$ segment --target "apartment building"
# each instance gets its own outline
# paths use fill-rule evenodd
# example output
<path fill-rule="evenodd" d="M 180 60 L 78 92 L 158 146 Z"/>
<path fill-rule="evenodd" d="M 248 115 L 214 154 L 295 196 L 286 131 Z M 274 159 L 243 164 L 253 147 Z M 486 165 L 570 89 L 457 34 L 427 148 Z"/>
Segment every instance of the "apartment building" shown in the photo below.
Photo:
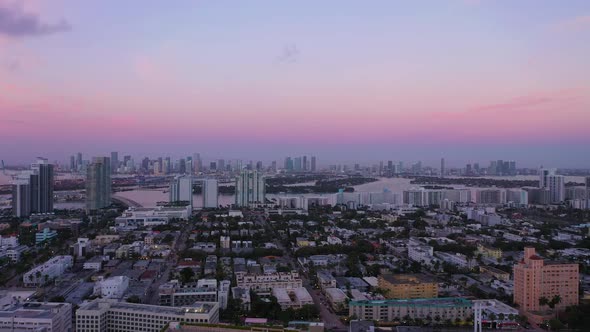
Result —
<path fill-rule="evenodd" d="M 551 301 L 554 296 L 559 296 L 561 300 L 556 306 L 558 310 L 573 305 L 577 305 L 579 301 L 579 265 L 575 263 L 566 263 L 547 261 L 537 255 L 534 248 L 527 247 L 524 251 L 524 257 L 519 263 L 514 266 L 514 303 L 519 305 L 521 312 L 533 320 L 537 321 L 540 317 L 531 313 L 545 310 L 549 307 L 540 305 L 540 299 L 545 298 Z"/>
<path fill-rule="evenodd" d="M 387 291 L 385 296 L 389 299 L 406 299 L 429 298 L 434 298 L 438 296 L 438 283 L 432 278 L 425 275 L 417 274 L 386 274 L 378 276 L 378 287 Z"/>
<path fill-rule="evenodd" d="M 26 287 L 32 287 L 44 284 L 44 283 L 60 276 L 68 269 L 72 267 L 73 263 L 73 257 L 68 255 L 69 256 L 57 256 L 52 258 L 43 264 L 34 268 L 27 272 L 23 276 L 23 282 Z"/>
<path fill-rule="evenodd" d="M 185 307 L 171 307 L 129 303 L 105 299 L 97 299 L 82 304 L 76 312 L 76 332 L 104 332 L 109 331 L 132 332 L 138 331 L 153 332 L 159 332 L 170 322 L 201 323 L 219 323 L 219 307 L 217 303 L 194 303 L 193 305 Z"/>
<path fill-rule="evenodd" d="M 472 309 L 473 305 L 470 300 L 462 298 L 426 298 L 422 299 L 398 300 L 375 300 L 349 301 L 349 316 L 353 316 L 361 320 L 368 320 L 388 322 L 410 318 L 426 320 L 430 318 L 434 320 L 438 317 L 442 321 L 459 319 L 463 321 L 472 315 L 473 311 Z"/>
<path fill-rule="evenodd" d="M 279 272 L 264 274 L 250 274 L 236 275 L 237 287 L 250 289 L 258 293 L 266 293 L 270 294 L 273 288 L 286 288 L 293 289 L 302 287 L 302 280 L 299 275 L 299 273 L 295 271 L 289 272 Z"/>

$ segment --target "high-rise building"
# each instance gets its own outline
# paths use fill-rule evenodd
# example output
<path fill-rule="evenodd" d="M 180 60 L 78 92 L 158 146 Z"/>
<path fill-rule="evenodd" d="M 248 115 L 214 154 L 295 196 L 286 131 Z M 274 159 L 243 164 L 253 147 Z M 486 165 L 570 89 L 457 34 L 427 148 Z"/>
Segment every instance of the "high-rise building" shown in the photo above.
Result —
<path fill-rule="evenodd" d="M 537 255 L 534 248 L 526 247 L 524 251 L 524 258 L 514 266 L 514 303 L 519 305 L 520 313 L 527 314 L 549 308 L 540 304 L 540 299 L 544 298 L 550 301 L 556 296 L 559 296 L 561 300 L 556 306 L 559 310 L 568 306 L 577 305 L 579 300 L 579 265 L 570 263 L 547 262 L 542 258 Z"/>
<path fill-rule="evenodd" d="M 78 152 L 76 156 L 76 169 L 79 170 L 80 170 L 83 164 L 82 155 L 82 153 Z"/>
<path fill-rule="evenodd" d="M 77 170 L 76 167 L 76 160 L 74 155 L 73 154 L 70 158 L 70 170 L 71 172 L 75 172 Z"/>
<path fill-rule="evenodd" d="M 111 152 L 111 170 L 112 174 L 118 173 L 117 172 L 119 166 L 118 153 L 119 152 Z"/>
<path fill-rule="evenodd" d="M 585 179 L 586 197 L 586 209 L 590 209 L 590 176 L 586 177 Z"/>
<path fill-rule="evenodd" d="M 311 163 L 310 168 L 311 172 L 315 172 L 317 170 L 316 165 L 317 160 L 315 156 L 312 156 L 311 159 Z"/>
<path fill-rule="evenodd" d="M 303 156 L 302 159 L 302 170 L 306 171 L 308 170 L 307 161 L 307 156 Z"/>
<path fill-rule="evenodd" d="M 17 217 L 25 217 L 31 215 L 31 195 L 30 184 L 28 179 L 20 179 L 15 181 L 12 185 L 12 203 L 13 215 Z"/>
<path fill-rule="evenodd" d="M 225 160 L 223 159 L 219 159 L 217 163 L 217 170 L 222 172 L 225 171 Z"/>
<path fill-rule="evenodd" d="M 173 203 L 184 202 L 188 202 L 192 212 L 193 206 L 193 181 L 192 176 L 188 175 L 183 176 L 177 176 L 171 181 L 169 191 L 169 202 Z"/>
<path fill-rule="evenodd" d="M 550 169 L 540 168 L 539 173 L 539 188 L 548 188 L 548 177 L 556 174 L 556 170 L 554 169 Z"/>
<path fill-rule="evenodd" d="M 271 166 L 271 170 L 274 172 L 278 171 L 277 170 L 277 163 L 276 161 L 272 161 Z"/>
<path fill-rule="evenodd" d="M 54 190 L 54 165 L 48 163 L 48 160 L 43 158 L 39 158 L 36 162 L 31 165 L 31 170 L 34 171 L 30 181 L 31 189 L 31 213 L 49 213 L 53 212 L 54 198 L 53 192 Z"/>
<path fill-rule="evenodd" d="M 201 158 L 199 153 L 194 153 L 193 156 L 193 170 L 195 174 L 200 174 L 198 173 L 202 172 L 202 163 Z"/>
<path fill-rule="evenodd" d="M 539 172 L 539 188 L 545 189 L 549 191 L 549 201 L 552 203 L 559 203 L 565 201 L 565 177 L 561 175 L 556 175 L 556 169 L 547 169 L 541 168 Z"/>
<path fill-rule="evenodd" d="M 170 157 L 166 157 L 163 161 L 162 166 L 162 173 L 166 174 L 170 174 L 171 172 L 171 167 L 170 163 L 171 161 Z"/>
<path fill-rule="evenodd" d="M 255 204 L 265 204 L 265 179 L 261 172 L 255 171 L 242 171 L 236 180 L 236 192 L 235 205 L 245 207 Z"/>
<path fill-rule="evenodd" d="M 284 169 L 287 171 L 293 171 L 294 167 L 293 161 L 291 157 L 286 157 L 285 160 Z"/>
<path fill-rule="evenodd" d="M 218 208 L 218 181 L 215 179 L 205 179 L 202 184 L 203 208 Z"/>
<path fill-rule="evenodd" d="M 179 161 L 178 166 L 178 172 L 181 174 L 186 174 L 187 169 L 186 166 L 186 160 L 183 158 L 182 157 Z"/>
<path fill-rule="evenodd" d="M 445 159 L 443 158 L 441 158 L 440 175 L 441 178 L 445 176 L 446 172 L 445 174 Z"/>
<path fill-rule="evenodd" d="M 302 171 L 302 158 L 300 157 L 296 157 L 294 160 L 294 168 L 293 166 L 294 171 L 298 172 Z"/>
<path fill-rule="evenodd" d="M 91 164 L 88 166 L 86 188 L 86 207 L 89 211 L 101 209 L 110 206 L 111 202 L 111 169 L 110 171 L 111 163 L 110 158 L 106 157 L 94 157 Z"/>

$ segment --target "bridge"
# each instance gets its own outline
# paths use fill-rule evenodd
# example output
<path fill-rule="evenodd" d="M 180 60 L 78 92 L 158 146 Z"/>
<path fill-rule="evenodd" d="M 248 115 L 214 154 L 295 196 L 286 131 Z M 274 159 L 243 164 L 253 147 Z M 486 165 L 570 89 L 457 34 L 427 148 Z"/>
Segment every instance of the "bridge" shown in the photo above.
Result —
<path fill-rule="evenodd" d="M 113 195 L 111 199 L 112 199 L 113 202 L 119 203 L 128 207 L 142 207 L 142 205 L 137 202 L 127 198 L 116 195 Z"/>

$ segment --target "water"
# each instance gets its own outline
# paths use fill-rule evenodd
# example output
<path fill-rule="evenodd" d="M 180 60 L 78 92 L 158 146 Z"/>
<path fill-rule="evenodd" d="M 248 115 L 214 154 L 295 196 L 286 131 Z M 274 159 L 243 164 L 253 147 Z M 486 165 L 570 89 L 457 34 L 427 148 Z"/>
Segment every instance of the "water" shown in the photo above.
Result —
<path fill-rule="evenodd" d="M 137 190 L 118 192 L 115 195 L 134 201 L 145 207 L 152 207 L 156 206 L 158 202 L 168 202 L 169 197 L 169 193 L 159 189 L 154 190 L 144 189 L 137 189 Z M 218 196 L 218 202 L 220 206 L 230 205 L 235 202 L 235 195 L 222 195 L 224 194 Z M 200 194 L 193 194 L 193 200 L 194 206 L 197 208 L 202 207 L 203 196 Z"/>

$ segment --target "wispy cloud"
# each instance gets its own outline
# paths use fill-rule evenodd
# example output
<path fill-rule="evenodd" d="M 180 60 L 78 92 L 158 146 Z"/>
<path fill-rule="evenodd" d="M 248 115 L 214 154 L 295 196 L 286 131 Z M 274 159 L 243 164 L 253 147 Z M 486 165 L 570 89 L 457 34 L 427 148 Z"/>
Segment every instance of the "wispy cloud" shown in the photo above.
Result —
<path fill-rule="evenodd" d="M 20 7 L 16 5 L 0 4 L 0 35 L 7 36 L 13 38 L 17 38 L 46 35 L 60 32 L 69 31 L 71 28 L 70 24 L 64 20 L 54 23 L 49 23 L 43 22 L 37 14 L 26 12 Z"/>
<path fill-rule="evenodd" d="M 292 63 L 297 62 L 300 53 L 296 45 L 292 44 L 293 45 L 289 45 L 285 46 L 280 54 L 277 58 L 277 62 L 282 63 Z"/>
<path fill-rule="evenodd" d="M 590 29 L 590 15 L 582 15 L 565 20 L 558 23 L 554 25 L 554 29 L 558 31 L 578 31 L 583 30 Z"/>

